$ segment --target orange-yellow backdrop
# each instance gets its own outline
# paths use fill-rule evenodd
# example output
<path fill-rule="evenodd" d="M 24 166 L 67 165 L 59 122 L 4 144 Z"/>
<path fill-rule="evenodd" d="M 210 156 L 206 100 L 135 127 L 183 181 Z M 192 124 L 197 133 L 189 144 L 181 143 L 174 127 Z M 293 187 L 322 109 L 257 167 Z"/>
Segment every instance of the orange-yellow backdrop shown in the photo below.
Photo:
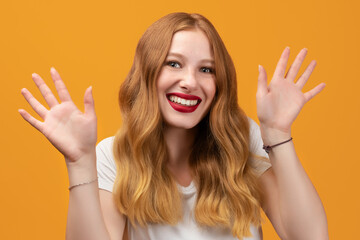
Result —
<path fill-rule="evenodd" d="M 358 234 L 359 202 L 359 143 L 360 101 L 358 96 L 360 85 L 360 48 L 359 1 L 312 0 L 292 1 L 287 0 L 239 1 L 214 0 L 150 1 L 90 1 L 69 1 L 13 0 L 0 2 L 0 57 L 1 81 L 0 91 L 1 113 L 1 155 L 0 180 L 1 186 L 0 209 L 0 239 L 64 239 L 66 222 L 68 194 L 68 182 L 66 168 L 62 157 L 43 136 L 24 121 L 17 112 L 18 107 L 34 113 L 20 94 L 20 89 L 26 87 L 40 99 L 40 95 L 31 79 L 31 73 L 38 72 L 53 87 L 49 72 L 50 66 L 55 66 L 59 71 L 77 105 L 83 108 L 82 101 L 84 91 L 89 85 L 93 85 L 98 121 L 99 140 L 114 134 L 121 121 L 117 104 L 117 90 L 131 66 L 136 44 L 141 35 L 150 24 L 165 14 L 176 11 L 198 12 L 208 17 L 217 28 L 236 64 L 238 75 L 239 102 L 249 116 L 256 119 L 255 95 L 257 79 L 257 67 L 260 63 L 266 68 L 270 78 L 284 46 L 291 46 L 291 61 L 302 47 L 307 47 L 309 51 L 305 64 L 315 59 L 319 62 L 306 88 L 310 88 L 321 82 L 326 82 L 327 86 L 321 94 L 306 105 L 293 127 L 293 136 L 299 156 L 323 201 L 327 214 L 331 239 L 355 239 Z M 265 239 L 278 239 L 267 219 L 263 226 Z"/>

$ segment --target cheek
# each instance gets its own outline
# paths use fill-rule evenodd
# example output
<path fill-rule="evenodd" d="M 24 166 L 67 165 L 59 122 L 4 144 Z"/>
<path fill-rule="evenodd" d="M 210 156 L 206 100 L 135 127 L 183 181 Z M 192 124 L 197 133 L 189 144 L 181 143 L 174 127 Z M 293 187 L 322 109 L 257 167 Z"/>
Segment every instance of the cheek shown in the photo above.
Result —
<path fill-rule="evenodd" d="M 212 82 L 205 85 L 205 90 L 207 94 L 207 97 L 212 100 L 214 98 L 216 91 L 216 86 L 215 79 L 213 79 L 210 81 Z"/>
<path fill-rule="evenodd" d="M 171 76 L 164 68 L 160 73 L 158 78 L 157 81 L 157 88 L 158 94 L 162 94 L 163 93 L 169 88 L 171 83 L 170 82 Z"/>
<path fill-rule="evenodd" d="M 159 97 L 164 94 L 164 93 L 166 89 L 166 85 L 165 87 L 166 81 L 163 81 L 163 79 L 159 78 L 157 82 L 157 84 L 156 88 L 158 97 Z"/>

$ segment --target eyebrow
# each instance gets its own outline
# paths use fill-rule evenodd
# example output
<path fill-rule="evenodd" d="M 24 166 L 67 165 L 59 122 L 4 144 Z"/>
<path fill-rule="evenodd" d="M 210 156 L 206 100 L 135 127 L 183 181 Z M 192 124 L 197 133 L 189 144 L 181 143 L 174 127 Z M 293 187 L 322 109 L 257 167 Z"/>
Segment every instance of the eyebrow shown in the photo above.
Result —
<path fill-rule="evenodd" d="M 187 58 L 183 55 L 179 53 L 173 52 L 169 52 L 167 56 L 167 57 L 170 56 L 174 56 L 182 59 L 186 59 Z M 211 64 L 214 64 L 215 63 L 213 59 L 202 59 L 201 62 L 207 62 Z"/>

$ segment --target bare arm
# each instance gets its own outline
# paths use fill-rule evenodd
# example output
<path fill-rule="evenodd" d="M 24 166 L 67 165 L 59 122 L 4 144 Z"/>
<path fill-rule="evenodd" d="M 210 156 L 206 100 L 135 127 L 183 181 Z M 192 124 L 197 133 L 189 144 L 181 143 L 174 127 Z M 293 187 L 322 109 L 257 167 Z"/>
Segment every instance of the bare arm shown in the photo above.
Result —
<path fill-rule="evenodd" d="M 314 187 L 302 166 L 296 154 L 293 142 L 291 141 L 273 148 L 269 153 L 269 157 L 272 165 L 271 169 L 263 174 L 260 179 L 265 194 L 263 206 L 264 210 L 273 224 L 279 235 L 284 239 L 328 239 L 327 222 L 325 211 L 320 199 Z M 295 83 L 295 78 L 306 55 L 307 50 L 303 49 L 296 58 L 285 77 L 284 77 L 289 56 L 290 50 L 286 47 L 279 61 L 272 79 L 269 85 L 267 85 L 267 77 L 264 67 L 259 67 L 259 79 L 257 95 L 257 101 L 258 115 L 260 122 L 261 135 L 265 145 L 273 145 L 285 141 L 291 137 L 291 126 L 302 108 L 309 100 L 320 92 L 325 86 L 325 84 L 320 84 L 311 90 L 305 93 L 301 91 L 311 74 L 316 64 L 316 61 L 311 62 L 305 71 Z"/>
<path fill-rule="evenodd" d="M 37 101 L 27 89 L 22 89 L 22 94 L 34 110 L 44 121 L 39 121 L 24 110 L 20 108 L 19 112 L 23 118 L 39 131 L 64 155 L 68 171 L 70 186 L 94 180 L 97 176 L 95 147 L 97 136 L 96 117 L 93 98 L 90 87 L 86 90 L 84 98 L 85 112 L 83 113 L 75 106 L 60 76 L 55 69 L 51 69 L 51 75 L 57 90 L 61 103 L 59 103 L 51 91 L 39 75 L 33 73 L 33 79 L 48 105 L 50 109 L 45 108 L 42 104 Z M 81 185 L 70 190 L 67 227 L 66 232 L 67 239 L 72 240 L 92 240 L 123 239 L 120 237 L 112 238 L 113 234 L 109 234 L 105 224 L 110 221 L 104 219 L 108 219 L 109 213 L 103 215 L 102 210 L 108 208 L 101 206 L 97 181 L 93 181 L 92 183 Z M 123 229 L 120 221 L 119 226 Z"/>
<path fill-rule="evenodd" d="M 101 208 L 98 185 L 96 181 L 89 184 L 85 184 L 74 188 L 69 191 L 69 198 L 68 215 L 66 233 L 66 239 L 70 240 L 74 239 L 79 240 L 84 239 L 101 239 L 108 240 L 116 238 L 111 238 L 106 227 Z M 68 168 L 70 186 L 79 183 L 84 182 L 85 179 L 96 179 L 96 168 L 89 168 L 90 171 L 84 171 L 80 169 Z M 87 162 L 95 162 L 95 154 L 94 154 L 83 160 Z"/>
<path fill-rule="evenodd" d="M 320 199 L 315 189 L 298 159 L 294 151 L 294 145 L 290 143 L 291 146 L 282 146 L 277 149 L 275 147 L 270 157 L 273 167 L 263 174 L 260 179 L 265 195 L 263 206 L 264 211 L 270 220 L 281 239 L 316 239 L 321 240 L 328 239 L 327 222 L 325 212 Z M 278 163 L 286 158 L 283 165 Z"/>
<path fill-rule="evenodd" d="M 126 219 L 118 210 L 114 202 L 113 195 L 112 193 L 105 190 L 100 189 L 100 191 L 99 191 L 101 207 L 105 222 L 107 228 L 110 234 L 112 240 L 121 240 L 119 239 L 127 240 L 127 234 L 125 231 Z"/>

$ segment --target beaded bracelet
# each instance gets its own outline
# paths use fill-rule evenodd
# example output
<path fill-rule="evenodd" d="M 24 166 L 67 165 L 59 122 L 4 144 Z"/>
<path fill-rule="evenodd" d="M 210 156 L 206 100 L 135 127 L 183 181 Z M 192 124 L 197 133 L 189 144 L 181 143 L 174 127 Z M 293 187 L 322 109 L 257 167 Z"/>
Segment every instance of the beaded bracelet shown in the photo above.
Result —
<path fill-rule="evenodd" d="M 98 177 L 96 177 L 96 178 L 88 182 L 85 182 L 77 184 L 74 185 L 69 187 L 68 189 L 70 190 L 75 187 L 88 184 L 92 183 L 98 180 Z"/>
<path fill-rule="evenodd" d="M 291 136 L 291 138 L 287 140 L 277 144 L 271 146 L 267 146 L 263 145 L 263 148 L 268 154 L 272 149 L 273 148 L 280 145 L 288 142 L 292 140 L 293 139 Z"/>

